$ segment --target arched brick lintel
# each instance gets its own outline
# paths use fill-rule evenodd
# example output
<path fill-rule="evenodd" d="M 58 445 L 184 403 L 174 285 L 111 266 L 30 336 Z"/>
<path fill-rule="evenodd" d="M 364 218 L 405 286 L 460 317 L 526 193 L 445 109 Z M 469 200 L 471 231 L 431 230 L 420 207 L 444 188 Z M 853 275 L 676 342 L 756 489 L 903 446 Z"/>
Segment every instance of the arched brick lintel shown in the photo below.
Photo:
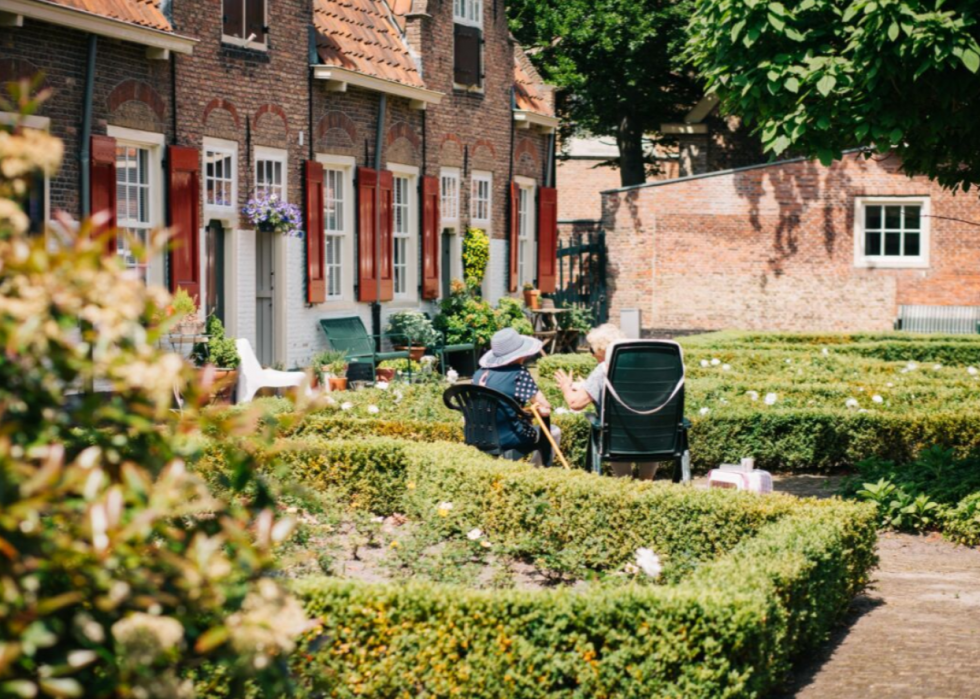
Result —
<path fill-rule="evenodd" d="M 357 133 L 356 126 L 351 118 L 342 112 L 338 111 L 329 111 L 319 121 L 317 127 L 317 139 L 323 138 L 331 129 L 339 129 L 345 132 L 354 144 L 357 140 Z"/>
<path fill-rule="evenodd" d="M 256 113 L 255 120 L 257 124 L 265 115 L 270 114 L 278 116 L 282 121 L 287 134 L 289 133 L 289 128 L 288 119 L 286 113 L 282 107 L 271 103 L 260 106 Z"/>
<path fill-rule="evenodd" d="M 166 105 L 157 91 L 146 83 L 132 79 L 128 79 L 121 82 L 113 88 L 108 97 L 108 107 L 110 112 L 114 112 L 127 102 L 138 101 L 148 106 L 162 121 L 165 117 Z"/>
<path fill-rule="evenodd" d="M 521 139 L 515 149 L 514 156 L 514 161 L 518 162 L 524 155 L 528 155 L 533 161 L 536 167 L 540 164 L 538 152 L 533 143 L 529 138 L 526 137 Z"/>
<path fill-rule="evenodd" d="M 234 104 L 227 100 L 219 98 L 215 98 L 208 103 L 204 110 L 203 117 L 203 123 L 206 125 L 210 114 L 216 109 L 221 109 L 230 113 L 234 121 L 237 128 L 241 128 L 241 123 L 237 109 Z"/>
<path fill-rule="evenodd" d="M 386 145 L 390 146 L 399 138 L 404 138 L 409 141 L 417 151 L 421 144 L 421 140 L 415 129 L 406 122 L 399 122 L 392 125 L 388 130 L 386 138 Z"/>

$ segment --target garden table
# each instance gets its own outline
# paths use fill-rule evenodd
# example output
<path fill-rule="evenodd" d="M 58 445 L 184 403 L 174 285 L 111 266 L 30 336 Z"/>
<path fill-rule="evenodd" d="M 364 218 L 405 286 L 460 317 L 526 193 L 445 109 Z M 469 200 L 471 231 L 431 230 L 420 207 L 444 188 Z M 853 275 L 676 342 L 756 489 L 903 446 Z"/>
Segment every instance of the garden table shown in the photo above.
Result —
<path fill-rule="evenodd" d="M 546 308 L 530 309 L 531 320 L 535 338 L 542 340 L 544 348 L 549 354 L 553 354 L 563 348 L 560 341 L 564 334 L 559 327 L 559 316 L 568 312 L 568 309 Z"/>

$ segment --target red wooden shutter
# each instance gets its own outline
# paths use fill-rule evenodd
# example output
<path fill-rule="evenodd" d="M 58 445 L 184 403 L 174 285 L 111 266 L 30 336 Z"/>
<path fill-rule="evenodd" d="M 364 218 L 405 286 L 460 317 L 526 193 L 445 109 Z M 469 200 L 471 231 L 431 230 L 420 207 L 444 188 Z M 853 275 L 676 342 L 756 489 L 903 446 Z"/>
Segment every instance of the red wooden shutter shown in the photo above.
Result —
<path fill-rule="evenodd" d="M 539 190 L 538 213 L 538 236 L 537 285 L 540 293 L 554 293 L 556 288 L 557 238 L 557 189 L 542 186 Z"/>
<path fill-rule="evenodd" d="M 518 241 L 519 231 L 519 197 L 520 189 L 516 182 L 511 182 L 511 189 L 510 222 L 510 257 L 509 292 L 515 292 L 518 288 L 518 263 L 519 245 Z"/>
<path fill-rule="evenodd" d="M 114 138 L 106 136 L 92 135 L 90 145 L 91 149 L 90 172 L 90 210 L 92 215 L 107 212 L 111 215 L 106 223 L 92 230 L 93 237 L 107 235 L 106 246 L 106 254 L 116 254 L 116 239 L 107 233 L 117 228 L 117 192 L 116 169 L 116 142 Z"/>
<path fill-rule="evenodd" d="M 358 300 L 362 302 L 371 302 L 377 300 L 377 287 L 376 262 L 374 253 L 375 193 L 378 179 L 376 170 L 362 167 L 357 169 L 358 209 Z"/>
<path fill-rule="evenodd" d="M 168 151 L 169 205 L 169 220 L 172 231 L 170 259 L 170 289 L 173 293 L 182 288 L 193 298 L 200 302 L 200 250 L 199 246 L 200 202 L 201 197 L 199 152 L 193 148 L 170 146 Z"/>
<path fill-rule="evenodd" d="M 325 243 L 324 222 L 324 168 L 320 163 L 311 160 L 305 162 L 305 209 L 304 214 L 307 226 L 307 301 L 312 304 L 323 303 L 326 299 Z"/>
<path fill-rule="evenodd" d="M 439 262 L 440 256 L 440 233 L 439 229 L 440 215 L 439 209 L 440 201 L 439 180 L 435 177 L 422 177 L 422 298 L 427 299 L 435 299 L 439 298 L 440 286 Z"/>
<path fill-rule="evenodd" d="M 394 298 L 393 269 L 393 197 L 394 177 L 392 171 L 381 171 L 379 180 L 381 200 L 381 236 L 380 259 L 378 264 L 381 280 L 381 294 L 380 301 L 390 301 Z"/>

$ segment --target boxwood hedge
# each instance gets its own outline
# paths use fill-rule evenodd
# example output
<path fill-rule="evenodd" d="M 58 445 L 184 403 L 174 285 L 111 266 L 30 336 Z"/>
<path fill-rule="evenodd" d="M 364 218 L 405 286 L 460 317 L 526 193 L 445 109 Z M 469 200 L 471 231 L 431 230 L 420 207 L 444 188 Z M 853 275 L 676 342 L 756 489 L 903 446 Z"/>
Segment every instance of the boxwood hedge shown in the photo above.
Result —
<path fill-rule="evenodd" d="M 675 568 L 667 585 L 495 592 L 431 585 L 381 586 L 324 578 L 301 579 L 295 587 L 320 623 L 292 658 L 304 692 L 314 696 L 355 697 L 463 696 L 476 698 L 601 697 L 756 697 L 779 682 L 793 659 L 825 638 L 852 598 L 866 583 L 874 562 L 875 522 L 872 506 L 836 501 L 796 501 L 786 496 L 761 497 L 728 491 L 703 491 L 665 484 L 635 483 L 493 460 L 458 445 L 433 445 L 381 439 L 341 442 L 288 440 L 277 450 L 296 475 L 320 484 L 349 484 L 352 502 L 433 519 L 438 502 L 454 502 L 452 517 L 438 520 L 449 528 L 481 527 L 499 548 L 537 559 L 560 559 L 570 548 L 581 565 L 610 569 L 629 559 L 637 545 L 650 546 L 673 564 L 686 552 L 694 562 Z M 198 469 L 221 470 L 220 458 L 198 464 Z"/>

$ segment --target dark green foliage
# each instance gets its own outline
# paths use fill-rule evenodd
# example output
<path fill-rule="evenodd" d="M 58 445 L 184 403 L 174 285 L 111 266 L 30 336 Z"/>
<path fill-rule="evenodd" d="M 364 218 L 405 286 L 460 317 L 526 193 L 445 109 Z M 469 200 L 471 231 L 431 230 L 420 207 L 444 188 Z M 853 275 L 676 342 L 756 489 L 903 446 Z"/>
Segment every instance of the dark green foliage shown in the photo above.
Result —
<path fill-rule="evenodd" d="M 208 343 L 195 345 L 193 356 L 195 362 L 200 366 L 209 363 L 221 369 L 236 369 L 240 363 L 240 357 L 236 347 L 234 338 L 226 337 L 224 327 L 220 319 L 215 315 L 209 315 L 206 322 L 206 333 L 208 337 Z"/>

